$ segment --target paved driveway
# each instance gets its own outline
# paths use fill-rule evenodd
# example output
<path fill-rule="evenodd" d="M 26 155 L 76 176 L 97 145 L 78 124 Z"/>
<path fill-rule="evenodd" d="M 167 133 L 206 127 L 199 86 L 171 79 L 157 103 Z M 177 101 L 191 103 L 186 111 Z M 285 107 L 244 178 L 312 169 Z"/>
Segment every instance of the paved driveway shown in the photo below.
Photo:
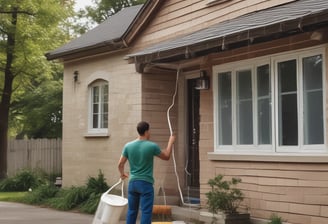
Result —
<path fill-rule="evenodd" d="M 3 224 L 91 224 L 93 220 L 93 215 L 82 214 L 73 212 L 67 212 L 59 211 L 47 208 L 42 208 L 18 203 L 4 202 L 0 202 L 0 223 Z"/>

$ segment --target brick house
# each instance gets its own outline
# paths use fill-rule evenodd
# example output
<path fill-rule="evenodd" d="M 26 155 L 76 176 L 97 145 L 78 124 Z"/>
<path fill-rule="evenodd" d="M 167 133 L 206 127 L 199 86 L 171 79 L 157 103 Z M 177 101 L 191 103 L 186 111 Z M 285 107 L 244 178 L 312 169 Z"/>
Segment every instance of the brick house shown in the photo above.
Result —
<path fill-rule="evenodd" d="M 151 0 L 140 6 L 125 9 L 105 23 L 61 48 L 47 54 L 48 59 L 61 59 L 65 68 L 64 80 L 63 175 L 64 185 L 81 184 L 88 175 L 96 175 L 99 169 L 103 170 L 107 179 L 113 182 L 118 178 L 117 163 L 123 144 L 136 136 L 135 125 L 140 120 L 149 120 L 152 130 L 152 138 L 164 147 L 169 133 L 167 114 L 177 87 L 175 102 L 169 117 L 178 138 L 175 148 L 176 168 L 183 194 L 200 200 L 200 205 L 205 206 L 205 193 L 210 189 L 206 181 L 218 174 L 242 179 L 240 187 L 246 195 L 242 207 L 250 212 L 253 220 L 267 219 L 275 212 L 289 223 L 298 224 L 328 223 L 328 192 L 327 103 L 328 1 L 324 0 L 167 0 Z M 173 160 L 168 163 L 156 160 L 155 189 L 165 188 L 166 194 L 179 196 L 179 189 L 176 181 Z M 126 22 L 117 33 L 117 22 Z M 96 109 L 109 108 L 99 113 Z"/>

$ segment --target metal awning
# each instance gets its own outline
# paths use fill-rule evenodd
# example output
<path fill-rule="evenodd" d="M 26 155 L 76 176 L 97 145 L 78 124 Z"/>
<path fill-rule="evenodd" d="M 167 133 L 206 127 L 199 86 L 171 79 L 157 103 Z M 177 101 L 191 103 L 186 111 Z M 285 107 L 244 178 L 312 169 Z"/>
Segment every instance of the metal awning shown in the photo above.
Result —
<path fill-rule="evenodd" d="M 239 17 L 216 24 L 207 28 L 182 37 L 157 44 L 138 52 L 127 55 L 127 59 L 133 60 L 135 62 L 139 62 L 144 63 L 161 60 L 183 54 L 186 52 L 201 51 L 211 48 L 220 46 L 224 47 L 224 44 L 229 42 L 238 41 L 271 35 L 275 33 L 284 32 L 290 32 L 296 29 L 300 31 L 304 28 L 314 24 L 326 24 L 328 21 L 328 0 L 299 0 L 297 1 L 255 12 L 250 13 Z"/>

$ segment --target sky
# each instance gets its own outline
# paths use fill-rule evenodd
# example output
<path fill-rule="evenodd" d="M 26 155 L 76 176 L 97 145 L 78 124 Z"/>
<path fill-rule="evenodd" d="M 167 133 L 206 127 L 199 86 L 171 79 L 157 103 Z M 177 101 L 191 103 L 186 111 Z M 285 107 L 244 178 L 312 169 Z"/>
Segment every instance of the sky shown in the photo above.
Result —
<path fill-rule="evenodd" d="M 75 5 L 75 9 L 78 10 L 82 8 L 85 8 L 85 6 L 90 5 L 92 5 L 92 0 L 75 0 L 76 4 Z"/>

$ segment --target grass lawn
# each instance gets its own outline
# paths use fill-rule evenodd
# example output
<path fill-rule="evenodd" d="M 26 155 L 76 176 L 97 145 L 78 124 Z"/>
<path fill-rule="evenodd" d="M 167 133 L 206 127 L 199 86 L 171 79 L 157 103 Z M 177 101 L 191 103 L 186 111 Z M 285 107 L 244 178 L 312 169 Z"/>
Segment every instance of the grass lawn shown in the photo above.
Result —
<path fill-rule="evenodd" d="M 18 201 L 22 198 L 28 193 L 26 192 L 0 192 L 0 201 Z"/>

